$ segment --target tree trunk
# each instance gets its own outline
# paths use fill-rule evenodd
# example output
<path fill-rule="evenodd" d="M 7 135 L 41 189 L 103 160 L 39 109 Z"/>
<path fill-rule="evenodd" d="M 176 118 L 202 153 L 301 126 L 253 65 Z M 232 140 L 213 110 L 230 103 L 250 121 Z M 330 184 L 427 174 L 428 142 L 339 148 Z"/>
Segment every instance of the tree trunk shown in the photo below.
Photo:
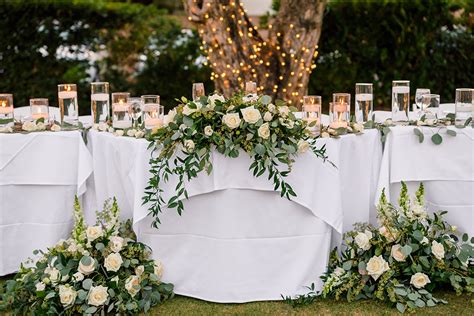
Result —
<path fill-rule="evenodd" d="M 317 44 L 320 37 L 326 0 L 281 0 L 280 8 L 275 17 L 269 23 L 268 39 L 264 39 L 258 31 L 258 27 L 253 25 L 243 8 L 239 0 L 185 0 L 184 4 L 190 20 L 196 24 L 202 41 L 203 47 L 213 71 L 210 78 L 215 82 L 216 89 L 224 94 L 229 95 L 243 88 L 246 81 L 256 81 L 260 92 L 270 95 L 275 98 L 282 99 L 293 105 L 300 107 L 303 97 L 306 93 L 310 75 L 314 67 L 313 60 L 317 54 Z"/>

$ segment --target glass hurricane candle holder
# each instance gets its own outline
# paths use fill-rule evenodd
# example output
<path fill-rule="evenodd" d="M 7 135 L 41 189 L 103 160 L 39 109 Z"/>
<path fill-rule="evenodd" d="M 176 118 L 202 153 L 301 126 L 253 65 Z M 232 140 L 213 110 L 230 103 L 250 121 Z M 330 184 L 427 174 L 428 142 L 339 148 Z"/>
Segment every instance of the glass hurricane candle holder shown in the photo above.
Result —
<path fill-rule="evenodd" d="M 129 99 L 130 95 L 129 93 L 119 92 L 117 93 L 112 93 L 112 124 L 113 128 L 121 129 L 132 128 L 132 122 Z"/>
<path fill-rule="evenodd" d="M 320 133 L 322 101 L 321 96 L 310 95 L 312 96 L 304 96 L 303 101 L 303 118 L 307 123 L 309 129 L 313 135 L 317 135 Z"/>
<path fill-rule="evenodd" d="M 140 121 L 142 114 L 142 110 L 143 106 L 142 99 L 141 97 L 131 97 L 128 99 L 130 106 L 130 111 L 133 122 L 133 127 L 138 127 L 140 123 Z"/>
<path fill-rule="evenodd" d="M 356 122 L 361 123 L 367 122 L 372 119 L 373 107 L 373 83 L 356 83 L 355 90 L 355 116 Z"/>
<path fill-rule="evenodd" d="M 143 109 L 143 118 L 146 129 L 152 129 L 157 127 L 161 127 L 163 125 L 164 117 L 164 107 L 160 105 L 160 97 L 157 95 L 146 95 L 142 97 Z"/>
<path fill-rule="evenodd" d="M 249 95 L 253 96 L 257 95 L 257 83 L 252 81 L 250 81 L 245 83 L 245 95 L 249 96 Z"/>
<path fill-rule="evenodd" d="M 193 101 L 199 101 L 199 99 L 203 96 L 205 96 L 205 92 L 204 85 L 203 83 L 193 83 L 192 90 L 192 95 Z"/>
<path fill-rule="evenodd" d="M 455 96 L 455 124 L 464 126 L 466 122 L 469 118 L 474 118 L 474 89 L 470 88 L 457 88 Z"/>
<path fill-rule="evenodd" d="M 109 82 L 91 82 L 91 111 L 92 115 L 93 123 L 99 123 L 108 122 L 110 115 L 110 109 L 109 86 Z"/>
<path fill-rule="evenodd" d="M 395 122 L 408 122 L 408 114 L 410 102 L 410 82 L 406 80 L 397 80 L 392 82 L 392 120 Z"/>
<path fill-rule="evenodd" d="M 78 107 L 77 88 L 76 84 L 59 84 L 58 87 L 58 97 L 60 113 L 60 120 L 62 125 L 66 124 L 77 125 L 78 123 Z"/>
<path fill-rule="evenodd" d="M 350 118 L 350 94 L 346 93 L 333 93 L 333 101 L 330 105 L 329 113 L 330 117 L 330 127 L 334 129 L 340 128 L 344 128 L 348 127 L 348 123 Z"/>
<path fill-rule="evenodd" d="M 45 124 L 46 123 L 49 117 L 49 103 L 47 98 L 33 98 L 35 99 L 30 99 L 30 109 L 31 117 L 33 120 L 44 119 Z"/>
<path fill-rule="evenodd" d="M 0 127 L 3 127 L 12 122 L 13 122 L 14 117 L 13 104 L 13 95 L 11 94 L 0 94 Z"/>
<path fill-rule="evenodd" d="M 423 114 L 429 119 L 433 119 L 437 118 L 439 114 L 440 96 L 441 95 L 435 94 L 423 94 L 422 97 L 422 102 L 421 100 Z"/>

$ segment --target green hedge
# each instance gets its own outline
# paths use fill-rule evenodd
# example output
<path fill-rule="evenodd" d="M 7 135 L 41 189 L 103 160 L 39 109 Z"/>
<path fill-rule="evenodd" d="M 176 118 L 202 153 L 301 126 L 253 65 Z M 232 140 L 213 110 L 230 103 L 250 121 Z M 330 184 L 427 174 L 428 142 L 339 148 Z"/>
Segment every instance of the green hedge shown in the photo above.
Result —
<path fill-rule="evenodd" d="M 474 82 L 474 37 L 467 16 L 472 10 L 472 1 L 465 2 L 440 0 L 422 1 L 418 0 L 406 1 L 331 1 L 324 18 L 316 69 L 312 75 L 308 92 L 322 95 L 326 108 L 334 92 L 346 92 L 355 93 L 355 82 L 373 82 L 376 108 L 390 108 L 391 80 L 406 79 L 411 81 L 411 90 L 412 98 L 417 87 L 431 88 L 432 93 L 441 94 L 441 102 L 454 102 L 455 87 L 472 87 Z M 464 7 L 464 15 L 457 19 L 453 18 L 452 12 Z"/>

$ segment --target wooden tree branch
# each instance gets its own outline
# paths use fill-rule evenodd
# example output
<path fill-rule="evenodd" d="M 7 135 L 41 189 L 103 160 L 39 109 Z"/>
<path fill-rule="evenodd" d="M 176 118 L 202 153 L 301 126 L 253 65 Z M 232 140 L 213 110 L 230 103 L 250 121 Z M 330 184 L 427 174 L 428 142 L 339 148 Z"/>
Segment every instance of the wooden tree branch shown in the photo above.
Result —
<path fill-rule="evenodd" d="M 190 20 L 196 23 L 208 59 L 213 71 L 212 76 L 217 89 L 227 95 L 241 89 L 246 81 L 256 81 L 261 92 L 286 100 L 297 106 L 306 92 L 309 76 L 313 67 L 312 63 L 317 45 L 321 32 L 322 21 L 326 0 L 282 0 L 280 9 L 271 25 L 268 40 L 264 40 L 256 27 L 252 23 L 242 7 L 239 0 L 185 0 L 185 7 L 189 15 Z"/>

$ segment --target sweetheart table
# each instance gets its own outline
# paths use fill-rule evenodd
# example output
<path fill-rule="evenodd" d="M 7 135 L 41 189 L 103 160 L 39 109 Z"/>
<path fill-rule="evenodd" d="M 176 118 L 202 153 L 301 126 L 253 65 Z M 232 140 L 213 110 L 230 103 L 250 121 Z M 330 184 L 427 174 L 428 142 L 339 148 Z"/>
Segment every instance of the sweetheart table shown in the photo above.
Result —
<path fill-rule="evenodd" d="M 158 230 L 151 227 L 151 218 L 141 200 L 149 175 L 148 161 L 150 157 L 147 140 L 115 136 L 108 133 L 93 131 L 88 132 L 88 146 L 93 155 L 94 174 L 87 183 L 96 189 L 86 193 L 86 219 L 93 220 L 93 211 L 101 205 L 104 199 L 116 196 L 121 207 L 123 218 L 132 218 L 138 238 L 154 249 L 154 256 L 162 260 L 165 266 L 164 281 L 175 283 L 175 293 L 217 302 L 240 302 L 281 299 L 280 294 L 293 295 L 307 292 L 304 286 L 316 281 L 325 270 L 331 246 L 340 241 L 340 234 L 357 221 L 368 221 L 370 207 L 375 193 L 381 149 L 378 132 L 374 130 L 359 136 L 347 135 L 337 139 L 320 139 L 320 144 L 326 144 L 328 156 L 337 169 L 308 153 L 299 156 L 288 179 L 298 196 L 291 201 L 281 198 L 273 189 L 273 184 L 264 177 L 254 178 L 248 170 L 250 159 L 243 152 L 238 159 L 226 158 L 217 153 L 212 153 L 213 173 L 209 176 L 204 172 L 187 184 L 190 199 L 184 202 L 185 209 L 182 216 L 177 215 L 175 210 L 164 210 L 160 217 L 162 222 Z M 172 192 L 174 187 L 172 179 L 164 191 Z M 342 155 L 353 157 L 341 160 Z"/>
<path fill-rule="evenodd" d="M 92 158 L 83 141 L 81 132 L 77 131 L 67 132 L 44 132 L 24 134 L 0 134 L 0 275 L 5 275 L 17 271 L 21 263 L 32 255 L 32 251 L 36 249 L 44 249 L 57 243 L 59 239 L 68 237 L 72 228 L 73 220 L 72 212 L 75 194 L 81 196 L 86 190 L 86 180 L 92 172 Z"/>

